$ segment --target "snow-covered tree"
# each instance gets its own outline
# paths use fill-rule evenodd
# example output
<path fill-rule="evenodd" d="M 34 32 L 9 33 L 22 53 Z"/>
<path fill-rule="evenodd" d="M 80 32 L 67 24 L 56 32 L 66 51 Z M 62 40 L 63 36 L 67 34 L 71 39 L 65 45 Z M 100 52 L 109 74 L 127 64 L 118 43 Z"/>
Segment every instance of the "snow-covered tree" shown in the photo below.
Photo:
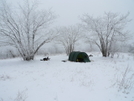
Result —
<path fill-rule="evenodd" d="M 60 42 L 61 46 L 62 44 L 64 48 L 67 55 L 71 54 L 69 53 L 73 51 L 74 51 L 76 42 L 80 40 L 82 38 L 82 34 L 83 32 L 81 27 L 76 25 L 76 26 L 61 27 L 58 31 L 59 35 L 58 39 L 57 40 L 59 44 Z"/>
<path fill-rule="evenodd" d="M 24 5 L 20 5 L 16 8 L 10 7 L 11 6 L 6 3 L 3 3 L 2 7 L 0 10 L 0 43 L 3 45 L 9 45 L 15 47 L 18 51 L 23 60 L 30 61 L 28 60 L 33 60 L 35 55 L 40 48 L 46 43 L 50 42 L 55 36 L 53 31 L 49 29 L 49 26 L 55 18 L 55 17 L 51 10 L 40 10 L 38 9 L 38 5 L 35 3 L 29 4 L 31 3 L 27 0 L 25 0 Z"/>
<path fill-rule="evenodd" d="M 119 42 L 117 41 L 123 42 L 128 39 L 126 38 L 129 36 L 129 32 L 125 30 L 127 23 L 131 20 L 128 20 L 128 15 L 130 14 L 122 15 L 116 13 L 108 12 L 109 13 L 105 13 L 103 17 L 99 17 L 95 18 L 87 14 L 83 15 L 83 17 L 81 19 L 82 23 L 83 21 L 83 26 L 88 32 L 88 34 L 87 39 L 91 42 L 96 44 L 99 48 L 101 52 L 104 57 L 108 57 L 111 53 L 116 52 L 116 50 L 118 50 L 117 42 Z"/>

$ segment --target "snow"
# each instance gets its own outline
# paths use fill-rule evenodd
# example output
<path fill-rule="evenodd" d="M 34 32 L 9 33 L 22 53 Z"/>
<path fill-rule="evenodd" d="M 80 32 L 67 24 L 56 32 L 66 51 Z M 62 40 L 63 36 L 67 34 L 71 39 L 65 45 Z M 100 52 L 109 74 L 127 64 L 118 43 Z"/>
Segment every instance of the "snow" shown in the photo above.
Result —
<path fill-rule="evenodd" d="M 100 53 L 92 53 L 94 57 L 90 57 L 90 58 L 92 62 L 87 63 L 69 62 L 71 61 L 63 62 L 61 61 L 64 60 L 68 59 L 68 58 L 65 54 L 55 55 L 50 56 L 51 59 L 48 61 L 40 61 L 40 59 L 44 57 L 42 56 L 37 56 L 35 60 L 29 62 L 21 60 L 20 58 L 8 59 L 6 59 L 0 60 L 0 101 L 134 101 L 134 68 L 133 66 L 134 62 L 134 58 L 131 54 L 125 53 L 121 53 L 113 58 L 106 57 L 108 58 L 101 57 Z"/>

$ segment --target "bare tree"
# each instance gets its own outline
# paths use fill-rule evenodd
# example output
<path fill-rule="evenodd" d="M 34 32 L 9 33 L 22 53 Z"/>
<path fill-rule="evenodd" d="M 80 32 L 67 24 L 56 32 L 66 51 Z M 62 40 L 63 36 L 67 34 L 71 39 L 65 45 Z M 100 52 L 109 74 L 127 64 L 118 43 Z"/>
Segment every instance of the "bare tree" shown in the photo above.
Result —
<path fill-rule="evenodd" d="M 46 11 L 44 10 L 41 11 L 37 9 L 38 7 L 36 3 L 30 4 L 28 0 L 25 0 L 24 6 L 21 5 L 20 4 L 18 8 L 14 9 L 5 3 L 3 3 L 3 6 L 1 10 L 0 8 L 0 31 L 1 41 L 2 45 L 8 45 L 13 46 L 16 48 L 23 59 L 23 60 L 30 61 L 28 60 L 33 60 L 35 55 L 40 48 L 46 43 L 50 42 L 54 38 L 54 34 L 53 31 L 48 28 L 49 26 L 55 18 L 55 17 L 51 11 L 51 10 Z"/>
<path fill-rule="evenodd" d="M 59 36 L 57 40 L 62 46 L 63 44 L 66 54 L 69 55 L 70 53 L 70 52 L 74 51 L 75 45 L 78 40 L 79 42 L 79 40 L 82 36 L 82 28 L 81 30 L 80 26 L 68 26 L 70 27 L 65 27 L 59 28 L 61 29 L 57 32 L 59 32 Z"/>
<path fill-rule="evenodd" d="M 130 45 L 129 46 L 129 52 L 134 54 L 134 42 Z"/>
<path fill-rule="evenodd" d="M 81 20 L 83 23 L 84 28 L 88 31 L 88 40 L 91 42 L 95 43 L 99 48 L 101 52 L 104 57 L 108 57 L 110 54 L 114 52 L 114 54 L 117 49 L 118 51 L 117 46 L 118 48 L 117 43 L 118 41 L 123 42 L 125 41 L 128 36 L 129 32 L 125 30 L 126 24 L 131 20 L 128 20 L 128 15 L 130 14 L 122 15 L 110 12 L 107 13 L 105 13 L 103 17 L 99 17 L 95 18 L 87 14 L 84 15 L 81 19 Z"/>

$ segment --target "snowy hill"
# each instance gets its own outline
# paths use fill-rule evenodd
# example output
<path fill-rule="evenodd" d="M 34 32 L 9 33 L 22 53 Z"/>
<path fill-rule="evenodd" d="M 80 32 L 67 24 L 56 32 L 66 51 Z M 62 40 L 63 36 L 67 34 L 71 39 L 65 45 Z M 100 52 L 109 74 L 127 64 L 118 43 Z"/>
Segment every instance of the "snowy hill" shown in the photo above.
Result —
<path fill-rule="evenodd" d="M 90 58 L 92 62 L 86 63 L 79 63 L 67 61 L 68 62 L 62 62 L 62 60 L 67 59 L 69 58 L 64 54 L 60 55 L 50 56 L 50 61 L 40 61 L 40 59 L 44 57 L 43 56 L 39 56 L 33 61 L 28 62 L 24 61 L 23 62 L 20 58 L 0 60 L 0 101 L 134 101 L 134 65 L 134 57 L 129 54 L 125 53 L 120 55 L 113 58 L 107 58 L 101 57 L 99 53 L 93 53 L 93 57 L 90 57 Z"/>

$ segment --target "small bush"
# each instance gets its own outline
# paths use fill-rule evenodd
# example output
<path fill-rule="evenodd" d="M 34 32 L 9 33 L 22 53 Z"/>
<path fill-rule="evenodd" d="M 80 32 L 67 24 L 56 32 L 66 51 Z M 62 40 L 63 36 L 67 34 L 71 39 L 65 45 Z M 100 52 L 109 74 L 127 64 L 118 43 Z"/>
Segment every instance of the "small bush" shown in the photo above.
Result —
<path fill-rule="evenodd" d="M 7 75 L 0 75 L 0 80 L 4 81 L 8 79 L 11 79 L 11 77 Z"/>
<path fill-rule="evenodd" d="M 27 99 L 26 90 L 22 91 L 21 92 L 19 91 L 16 98 L 15 97 L 14 101 L 25 101 Z"/>
<path fill-rule="evenodd" d="M 134 73 L 131 73 L 131 68 L 128 66 L 125 70 L 124 72 L 120 72 L 120 74 L 116 74 L 116 81 L 114 85 L 116 85 L 118 89 L 118 91 L 122 91 L 124 93 L 128 94 L 130 91 L 134 86 L 133 87 L 134 83 Z"/>

